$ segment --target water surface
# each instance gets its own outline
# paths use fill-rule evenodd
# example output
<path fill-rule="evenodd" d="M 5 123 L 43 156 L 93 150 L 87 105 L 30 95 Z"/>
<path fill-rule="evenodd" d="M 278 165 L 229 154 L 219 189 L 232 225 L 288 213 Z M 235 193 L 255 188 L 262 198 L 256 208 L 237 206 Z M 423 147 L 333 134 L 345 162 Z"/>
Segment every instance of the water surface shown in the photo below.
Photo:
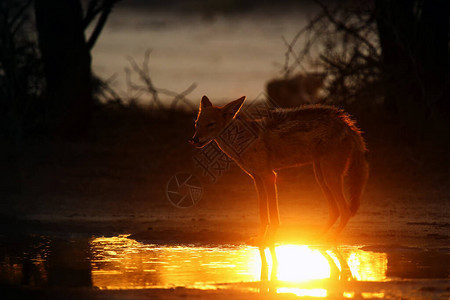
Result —
<path fill-rule="evenodd" d="M 36 237 L 27 241 L 3 241 L 1 245 L 0 280 L 2 285 L 45 288 L 51 286 L 78 287 L 93 287 L 105 290 L 132 290 L 181 287 L 199 289 L 241 289 L 262 293 L 290 293 L 300 296 L 362 298 L 409 297 L 449 297 L 450 256 L 448 249 L 423 250 L 418 248 L 345 246 L 331 247 L 308 245 L 279 245 L 275 248 L 276 266 L 271 251 L 266 250 L 267 265 L 261 265 L 260 252 L 257 248 L 245 245 L 162 245 L 139 242 L 124 236 L 64 240 Z"/>

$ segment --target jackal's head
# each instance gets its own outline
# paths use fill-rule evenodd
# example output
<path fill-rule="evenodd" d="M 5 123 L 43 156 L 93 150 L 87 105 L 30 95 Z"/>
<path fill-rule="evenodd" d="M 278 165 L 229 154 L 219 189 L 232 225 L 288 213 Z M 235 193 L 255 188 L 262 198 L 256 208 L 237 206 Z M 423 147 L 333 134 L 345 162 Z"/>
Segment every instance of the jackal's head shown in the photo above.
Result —
<path fill-rule="evenodd" d="M 198 148 L 202 148 L 218 136 L 219 134 L 225 127 L 236 115 L 239 111 L 243 103 L 245 96 L 233 101 L 222 107 L 214 106 L 206 96 L 203 96 L 200 103 L 199 113 L 195 122 L 195 133 L 191 139 L 188 142 Z"/>

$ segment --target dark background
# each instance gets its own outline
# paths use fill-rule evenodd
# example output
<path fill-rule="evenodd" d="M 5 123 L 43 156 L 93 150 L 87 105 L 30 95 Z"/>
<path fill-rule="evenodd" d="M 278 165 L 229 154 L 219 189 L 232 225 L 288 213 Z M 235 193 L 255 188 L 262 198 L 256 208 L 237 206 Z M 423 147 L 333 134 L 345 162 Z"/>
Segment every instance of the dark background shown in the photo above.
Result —
<path fill-rule="evenodd" d="M 291 9 L 306 9 L 316 13 L 306 28 L 299 31 L 306 40 L 296 45 L 295 39 L 286 41 L 286 54 L 290 59 L 280 69 L 279 77 L 290 76 L 299 71 L 297 59 L 310 63 L 328 75 L 321 102 L 341 106 L 353 115 L 364 132 L 370 149 L 371 177 L 367 191 L 367 214 L 375 205 L 381 205 L 381 216 L 402 216 L 405 207 L 424 218 L 423 222 L 446 222 L 448 201 L 449 175 L 449 50 L 448 5 L 447 1 L 351 1 L 347 2 L 287 1 L 280 5 L 275 1 L 79 1 L 41 0 L 31 1 L 7 0 L 0 3 L 0 129 L 1 153 L 0 210 L 5 230 L 37 230 L 105 232 L 110 234 L 140 230 L 151 222 L 164 227 L 184 221 L 235 215 L 235 210 L 245 209 L 255 219 L 255 196 L 252 183 L 237 167 L 231 167 L 216 183 L 212 183 L 193 162 L 192 157 L 198 153 L 185 142 L 193 134 L 193 121 L 199 99 L 188 99 L 189 89 L 183 94 L 157 89 L 145 65 L 130 63 L 129 71 L 139 78 L 139 85 L 131 85 L 147 102 L 139 104 L 131 99 L 124 99 L 111 88 L 107 79 L 92 75 L 92 52 L 111 14 L 120 13 L 124 8 L 175 13 L 179 16 L 201 13 L 207 19 L 213 16 L 229 17 L 237 15 L 248 16 L 259 10 L 282 12 Z M 192 172 L 199 177 L 204 186 L 204 195 L 198 206 L 190 210 L 180 211 L 170 205 L 165 196 L 167 181 L 179 171 Z M 320 197 L 310 168 L 280 172 L 280 198 L 299 198 L 293 191 L 300 189 Z M 419 214 L 427 202 L 436 204 L 428 214 Z M 105 217 L 127 222 L 103 223 Z M 280 204 L 300 208 L 293 200 Z M 402 209 L 392 210 L 396 202 Z"/>

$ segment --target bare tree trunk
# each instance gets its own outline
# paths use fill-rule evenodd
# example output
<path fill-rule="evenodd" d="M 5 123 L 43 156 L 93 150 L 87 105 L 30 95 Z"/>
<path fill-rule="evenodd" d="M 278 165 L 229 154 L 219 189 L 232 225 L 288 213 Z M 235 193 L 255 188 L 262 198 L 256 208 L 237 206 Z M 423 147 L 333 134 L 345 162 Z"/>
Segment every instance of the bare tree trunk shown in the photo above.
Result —
<path fill-rule="evenodd" d="M 439 114 L 440 119 L 448 121 L 450 117 L 449 70 L 450 65 L 449 48 L 449 22 L 450 2 L 446 0 L 440 0 L 438 1 L 424 1 L 419 26 L 420 29 L 418 33 L 419 40 L 417 43 L 418 48 L 417 50 L 420 61 L 419 69 L 419 73 L 423 80 L 424 95 L 427 101 L 432 108 L 432 114 Z"/>
<path fill-rule="evenodd" d="M 378 33 L 382 52 L 383 70 L 384 80 L 386 83 L 385 105 L 387 110 L 393 113 L 398 113 L 400 103 L 397 102 L 397 97 L 402 91 L 407 89 L 404 85 L 407 78 L 411 71 L 410 66 L 406 61 L 407 55 L 407 48 L 404 47 L 410 43 L 411 37 L 405 34 L 406 28 L 412 26 L 413 22 L 411 13 L 414 0 L 404 1 L 400 3 L 388 0 L 376 0 L 376 14 Z"/>
<path fill-rule="evenodd" d="M 424 134 L 428 131 L 434 131 L 442 126 L 446 127 L 450 124 L 447 119 L 450 115 L 448 94 L 449 66 L 449 54 L 448 50 L 449 34 L 448 22 L 449 18 L 449 5 L 447 0 L 428 1 L 422 0 L 407 0 L 403 1 L 387 0 L 376 0 L 376 17 L 380 43 L 382 49 L 383 71 L 386 87 L 385 103 L 388 110 L 399 115 L 406 123 L 418 133 Z"/>
<path fill-rule="evenodd" d="M 88 46 L 85 39 L 81 4 L 79 0 L 35 0 L 35 10 L 39 42 L 45 67 L 45 72 L 47 83 L 47 121 L 52 129 L 56 129 L 57 134 L 64 137 L 75 137 L 85 134 L 90 121 L 93 107 L 93 101 L 91 81 L 91 58 Z"/>

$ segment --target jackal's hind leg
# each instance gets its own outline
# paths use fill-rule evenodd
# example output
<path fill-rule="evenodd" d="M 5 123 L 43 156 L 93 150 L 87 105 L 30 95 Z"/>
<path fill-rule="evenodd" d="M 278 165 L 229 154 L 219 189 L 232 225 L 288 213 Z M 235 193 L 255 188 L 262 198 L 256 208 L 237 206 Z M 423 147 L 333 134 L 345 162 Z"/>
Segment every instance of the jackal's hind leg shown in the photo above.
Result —
<path fill-rule="evenodd" d="M 329 176 L 325 175 L 325 180 L 333 195 L 336 200 L 337 204 L 339 208 L 340 216 L 340 222 L 338 227 L 336 230 L 335 235 L 338 236 L 346 226 L 349 220 L 351 215 L 350 210 L 346 202 L 343 192 L 342 188 L 343 182 L 341 174 L 336 174 L 333 176 Z"/>
<path fill-rule="evenodd" d="M 326 234 L 330 228 L 334 225 L 337 220 L 339 216 L 339 210 L 335 200 L 330 190 L 326 184 L 323 175 L 319 162 L 314 162 L 314 171 L 317 181 L 323 192 L 327 200 L 329 209 L 329 213 L 328 220 L 326 224 L 321 231 L 320 236 Z"/>
<path fill-rule="evenodd" d="M 324 180 L 332 195 L 339 209 L 340 217 L 340 222 L 338 228 L 336 229 L 335 236 L 337 237 L 341 232 L 349 221 L 351 214 L 350 210 L 344 196 L 343 189 L 343 177 L 344 171 L 346 167 L 346 161 L 341 159 L 335 155 L 336 156 L 329 157 L 320 161 L 320 164 Z M 339 156 L 343 157 L 344 155 Z"/>

